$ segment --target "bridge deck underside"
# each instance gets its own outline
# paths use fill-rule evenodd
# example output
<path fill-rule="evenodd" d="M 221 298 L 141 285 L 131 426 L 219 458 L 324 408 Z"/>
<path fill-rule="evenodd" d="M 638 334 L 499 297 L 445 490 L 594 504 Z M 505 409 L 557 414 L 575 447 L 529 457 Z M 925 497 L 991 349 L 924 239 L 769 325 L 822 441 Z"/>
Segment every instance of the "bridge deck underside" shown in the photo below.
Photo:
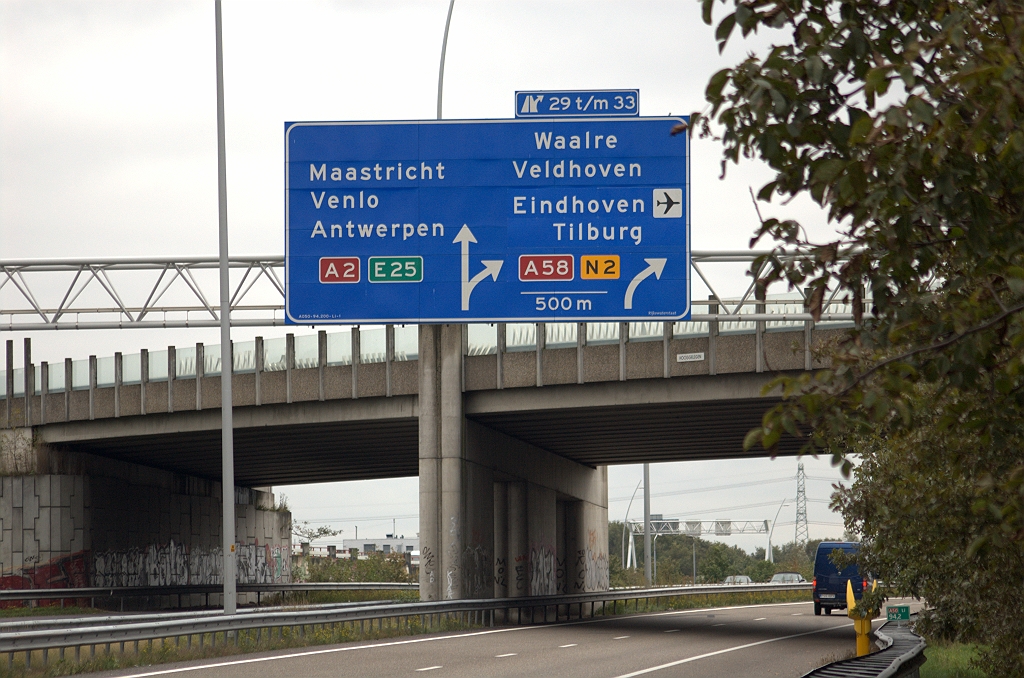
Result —
<path fill-rule="evenodd" d="M 747 457 L 765 453 L 742 451 L 743 438 L 775 401 L 768 398 L 694 402 L 622 405 L 471 414 L 473 420 L 554 453 L 589 466 Z M 418 475 L 418 423 L 416 417 L 235 428 L 235 482 L 245 486 L 280 485 L 410 476 Z M 212 479 L 221 477 L 221 437 L 218 429 L 180 433 L 91 440 L 67 444 L 71 449 Z M 799 449 L 799 440 L 784 440 L 778 454 L 793 454 Z"/>

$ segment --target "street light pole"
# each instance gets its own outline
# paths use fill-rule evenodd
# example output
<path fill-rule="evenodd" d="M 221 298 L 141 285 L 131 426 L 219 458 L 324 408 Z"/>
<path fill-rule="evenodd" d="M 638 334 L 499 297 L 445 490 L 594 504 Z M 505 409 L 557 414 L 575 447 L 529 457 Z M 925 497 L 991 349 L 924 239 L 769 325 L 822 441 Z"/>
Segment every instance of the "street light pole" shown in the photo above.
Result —
<path fill-rule="evenodd" d="M 225 614 L 234 614 L 236 610 L 235 497 L 234 488 L 232 386 L 233 360 L 230 336 L 230 289 L 228 259 L 229 254 L 228 241 L 226 190 L 226 159 L 221 0 L 215 0 L 218 169 L 219 236 L 221 360 L 222 459 L 222 490 L 223 604 Z"/>
<path fill-rule="evenodd" d="M 774 563 L 774 559 L 772 547 L 772 541 L 771 541 L 775 525 L 782 508 L 787 505 L 788 499 L 783 501 L 778 510 L 774 520 L 773 520 L 771 529 L 768 536 L 768 549 L 766 553 L 766 561 Z"/>
<path fill-rule="evenodd" d="M 623 570 L 626 566 L 625 543 L 627 529 L 629 524 L 628 518 L 630 509 L 636 493 L 639 489 L 643 481 L 641 480 L 637 485 L 627 507 L 627 509 L 623 523 L 622 539 L 621 560 L 623 564 Z M 632 539 L 632 529 L 629 530 L 631 541 Z"/>
<path fill-rule="evenodd" d="M 652 552 L 651 529 L 650 504 L 650 486 L 649 463 L 643 464 L 644 508 L 644 530 L 645 580 L 648 587 L 652 586 Z"/>

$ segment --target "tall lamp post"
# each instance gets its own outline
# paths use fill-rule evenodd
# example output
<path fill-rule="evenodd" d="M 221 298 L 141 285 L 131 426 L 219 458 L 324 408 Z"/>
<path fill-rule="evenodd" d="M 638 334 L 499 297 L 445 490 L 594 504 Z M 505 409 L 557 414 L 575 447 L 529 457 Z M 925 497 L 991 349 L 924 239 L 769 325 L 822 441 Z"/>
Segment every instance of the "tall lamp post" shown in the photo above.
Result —
<path fill-rule="evenodd" d="M 778 510 L 774 520 L 773 520 L 771 529 L 769 532 L 767 549 L 765 559 L 769 562 L 774 563 L 774 560 L 771 540 L 775 525 L 782 508 L 788 505 L 788 499 L 783 501 Z"/>
<path fill-rule="evenodd" d="M 636 494 L 644 480 L 639 481 L 629 502 L 623 523 L 622 539 L 621 560 L 624 570 L 626 567 L 626 560 L 625 541 L 627 533 L 628 522 L 628 518 L 631 507 Z M 632 542 L 632 531 L 630 528 L 629 533 L 630 539 Z"/>

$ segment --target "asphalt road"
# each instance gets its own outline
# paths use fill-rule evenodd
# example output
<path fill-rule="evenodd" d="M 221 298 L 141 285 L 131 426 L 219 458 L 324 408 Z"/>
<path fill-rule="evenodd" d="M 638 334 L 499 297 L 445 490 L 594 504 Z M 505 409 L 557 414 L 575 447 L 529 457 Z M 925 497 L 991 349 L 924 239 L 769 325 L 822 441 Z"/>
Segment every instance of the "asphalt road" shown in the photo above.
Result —
<path fill-rule="evenodd" d="M 820 665 L 850 655 L 856 642 L 852 623 L 843 613 L 815 617 L 810 602 L 626 615 L 552 625 L 501 628 L 327 646 L 95 674 L 105 676 L 170 676 L 248 678 L 364 676 L 428 676 L 434 678 L 496 676 L 548 676 L 622 678 L 642 675 L 719 677 L 758 676 L 797 677 Z"/>

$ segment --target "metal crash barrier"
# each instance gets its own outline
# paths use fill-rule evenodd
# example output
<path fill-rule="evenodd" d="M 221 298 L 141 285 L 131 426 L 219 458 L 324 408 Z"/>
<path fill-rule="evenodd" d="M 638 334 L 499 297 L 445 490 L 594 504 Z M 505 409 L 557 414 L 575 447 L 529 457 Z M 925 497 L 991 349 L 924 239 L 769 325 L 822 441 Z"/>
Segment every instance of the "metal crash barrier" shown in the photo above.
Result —
<path fill-rule="evenodd" d="M 922 637 L 913 632 L 909 625 L 901 625 L 897 622 L 889 621 L 875 632 L 879 644 L 884 647 L 880 651 L 864 656 L 835 662 L 806 673 L 802 678 L 851 678 L 855 677 L 888 678 L 919 678 L 919 667 L 926 661 L 924 653 L 926 642 Z"/>
<path fill-rule="evenodd" d="M 239 632 L 254 631 L 257 638 L 282 638 L 287 628 L 289 637 L 302 637 L 322 631 L 337 631 L 339 627 L 363 633 L 383 630 L 406 631 L 439 631 L 445 623 L 485 626 L 500 624 L 541 624 L 649 609 L 661 599 L 714 594 L 810 592 L 811 583 L 793 584 L 716 585 L 643 589 L 625 589 L 579 594 L 515 598 L 375 604 L 354 606 L 330 606 L 293 610 L 253 611 L 232 615 L 208 613 L 193 615 L 176 614 L 167 616 L 147 615 L 145 622 L 134 616 L 123 616 L 88 625 L 88 618 L 69 620 L 68 627 L 0 632 L 0 653 L 8 653 L 8 665 L 13 666 L 15 653 L 24 653 L 26 667 L 30 667 L 33 652 L 42 651 L 42 663 L 48 662 L 50 652 L 56 650 L 62 660 L 67 650 L 72 650 L 76 662 L 80 661 L 82 647 L 95 657 L 97 647 L 105 646 L 108 654 L 112 644 L 134 643 L 137 652 L 139 642 L 173 638 L 176 646 L 183 638 L 189 648 L 197 637 L 200 649 L 207 640 L 212 645 L 239 644 Z M 73 589 L 65 589 L 57 595 L 73 597 Z"/>

